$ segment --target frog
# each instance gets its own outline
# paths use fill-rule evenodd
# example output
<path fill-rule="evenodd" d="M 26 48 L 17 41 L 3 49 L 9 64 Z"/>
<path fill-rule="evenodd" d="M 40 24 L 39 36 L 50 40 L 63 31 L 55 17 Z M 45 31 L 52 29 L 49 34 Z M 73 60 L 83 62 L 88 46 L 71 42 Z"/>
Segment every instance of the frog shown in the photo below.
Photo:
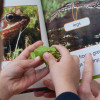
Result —
<path fill-rule="evenodd" d="M 28 15 L 23 14 L 23 11 L 19 8 L 14 8 L 13 12 L 9 12 L 4 15 L 1 20 L 1 25 L 0 34 L 4 44 L 5 44 L 9 41 L 15 39 L 13 38 L 17 36 L 15 35 L 17 35 L 21 32 L 19 31 L 23 31 L 29 23 L 30 21 L 30 17 L 29 19 Z"/>

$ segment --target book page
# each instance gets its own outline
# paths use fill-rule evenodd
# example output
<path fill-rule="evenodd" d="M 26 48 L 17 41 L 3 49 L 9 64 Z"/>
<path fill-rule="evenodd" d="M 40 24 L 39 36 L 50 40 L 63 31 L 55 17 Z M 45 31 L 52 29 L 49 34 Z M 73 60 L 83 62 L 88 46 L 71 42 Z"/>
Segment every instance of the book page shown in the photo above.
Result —
<path fill-rule="evenodd" d="M 94 76 L 100 75 L 100 5 L 99 7 L 100 3 L 98 0 L 55 0 L 51 1 L 46 0 L 42 0 L 43 11 L 44 13 L 45 21 L 47 32 L 49 44 L 50 46 L 54 44 L 60 44 L 64 46 L 70 51 L 72 55 L 76 55 L 79 57 L 80 61 L 80 65 L 81 73 L 82 73 L 84 65 L 84 58 L 86 53 L 91 53 L 92 57 L 93 57 L 94 67 Z M 97 78 L 96 76 L 95 78 Z"/>
<path fill-rule="evenodd" d="M 4 47 L 4 59 L 2 60 L 7 61 L 12 60 L 16 58 L 24 49 L 35 42 L 39 40 L 42 40 L 44 43 L 44 45 L 48 46 L 48 42 L 46 32 L 44 21 L 44 19 L 41 5 L 41 1 L 39 0 L 5 0 L 4 5 L 4 10 L 1 22 L 1 36 L 3 41 Z"/>
<path fill-rule="evenodd" d="M 7 64 L 13 60 L 27 47 L 35 42 L 39 40 L 41 40 L 43 41 L 45 46 L 48 46 L 48 42 L 47 38 L 46 29 L 44 21 L 43 13 L 42 11 L 41 0 L 5 0 L 4 5 L 4 11 L 2 16 L 1 25 L 1 29 L 0 31 L 4 46 L 4 55 L 3 59 L 2 68 L 4 68 Z M 41 83 L 42 79 L 40 82 L 38 82 L 29 88 L 35 88 L 35 89 L 43 86 L 42 81 Z M 38 68 L 40 68 L 44 67 L 44 65 L 43 65 Z"/>

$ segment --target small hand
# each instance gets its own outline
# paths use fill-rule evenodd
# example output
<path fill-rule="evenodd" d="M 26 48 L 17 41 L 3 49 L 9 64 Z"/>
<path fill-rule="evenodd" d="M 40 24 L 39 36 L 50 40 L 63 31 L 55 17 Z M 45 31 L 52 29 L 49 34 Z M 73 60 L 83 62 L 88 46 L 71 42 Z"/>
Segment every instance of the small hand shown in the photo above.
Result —
<path fill-rule="evenodd" d="M 94 81 L 92 81 L 93 69 L 93 63 L 92 58 L 90 54 L 87 54 L 85 58 L 85 62 L 83 74 L 82 81 L 79 88 L 79 92 L 78 90 L 81 100 L 100 100 L 100 91 L 99 93 L 100 90 L 97 89 L 100 89 L 100 88 L 99 84 Z M 98 86 L 93 86 L 96 85 Z"/>
<path fill-rule="evenodd" d="M 0 96 L 1 100 L 6 100 L 12 96 L 23 91 L 33 84 L 40 80 L 41 79 L 49 73 L 47 72 L 49 72 L 47 68 L 39 69 L 40 70 L 36 70 L 34 69 L 43 63 L 40 59 L 40 57 L 38 57 L 35 59 L 28 59 L 28 58 L 30 54 L 30 52 L 31 52 L 39 46 L 43 44 L 40 40 L 39 42 L 37 42 L 27 48 L 13 61 L 6 66 L 0 73 Z"/>
<path fill-rule="evenodd" d="M 68 91 L 73 92 L 77 94 L 78 85 L 80 77 L 79 64 L 79 60 L 77 56 L 74 56 L 70 55 L 69 51 L 63 46 L 57 45 L 53 46 L 60 52 L 61 56 L 60 60 L 58 62 L 55 57 L 54 59 L 54 56 L 49 53 L 48 52 L 43 55 L 44 59 L 49 66 L 50 68 L 50 74 L 52 78 L 53 83 L 54 83 L 56 94 L 56 96 L 60 95 L 61 93 L 66 92 Z"/>

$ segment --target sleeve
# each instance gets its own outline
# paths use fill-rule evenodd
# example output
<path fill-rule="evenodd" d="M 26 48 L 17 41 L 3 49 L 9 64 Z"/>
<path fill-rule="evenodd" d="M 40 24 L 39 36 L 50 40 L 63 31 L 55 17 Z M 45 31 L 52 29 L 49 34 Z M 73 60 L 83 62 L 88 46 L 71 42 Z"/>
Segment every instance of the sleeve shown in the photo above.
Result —
<path fill-rule="evenodd" d="M 79 96 L 71 92 L 65 92 L 61 94 L 55 99 L 58 100 L 81 100 Z"/>

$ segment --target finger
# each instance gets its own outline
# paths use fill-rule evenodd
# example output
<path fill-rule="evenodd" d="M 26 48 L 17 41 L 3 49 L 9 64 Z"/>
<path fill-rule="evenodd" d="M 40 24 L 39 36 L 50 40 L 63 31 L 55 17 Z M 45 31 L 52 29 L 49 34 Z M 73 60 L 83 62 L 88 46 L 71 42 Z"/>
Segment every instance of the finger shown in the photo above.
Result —
<path fill-rule="evenodd" d="M 52 98 L 55 97 L 55 92 L 54 91 L 51 91 L 51 90 L 54 90 L 54 86 L 51 79 L 50 78 L 47 78 L 43 80 L 43 83 L 46 87 L 49 88 L 48 90 L 45 90 L 45 91 L 39 91 L 39 92 L 36 92 L 34 94 L 36 97 L 40 97 L 43 96 L 47 98 Z M 49 90 L 50 89 L 50 90 Z"/>
<path fill-rule="evenodd" d="M 55 92 L 50 90 L 46 90 L 44 91 L 34 92 L 34 96 L 39 97 L 44 96 L 46 98 L 52 98 L 56 97 Z"/>
<path fill-rule="evenodd" d="M 49 69 L 48 68 L 44 68 L 42 69 L 36 70 L 36 81 L 38 81 L 44 77 L 49 73 Z"/>
<path fill-rule="evenodd" d="M 55 63 L 57 62 L 55 57 L 51 54 L 49 52 L 45 52 L 47 53 L 44 53 L 43 58 L 49 66 L 50 66 Z"/>
<path fill-rule="evenodd" d="M 33 49 L 35 49 L 41 45 L 43 45 L 43 42 L 41 41 L 37 41 L 39 42 L 36 42 L 25 49 L 15 60 L 22 60 L 29 59 L 27 58 L 31 55 L 29 54 L 35 50 Z"/>
<path fill-rule="evenodd" d="M 92 56 L 90 54 L 86 54 L 84 66 L 84 69 L 82 78 L 82 82 L 85 84 L 90 84 L 92 81 L 93 69 L 93 65 Z"/>
<path fill-rule="evenodd" d="M 61 57 L 60 61 L 64 61 L 68 59 L 67 58 L 71 57 L 69 52 L 66 48 L 65 46 L 58 45 L 54 45 L 54 46 L 59 52 L 61 56 Z"/>
<path fill-rule="evenodd" d="M 39 97 L 44 96 L 44 93 L 46 93 L 46 89 L 45 91 L 34 92 L 34 96 Z"/>
<path fill-rule="evenodd" d="M 72 55 L 73 58 L 77 65 L 78 63 L 79 65 L 79 60 L 78 56 L 74 55 Z"/>
<path fill-rule="evenodd" d="M 92 58 L 90 54 L 86 54 L 85 60 L 83 73 L 82 78 L 82 83 L 80 84 L 79 91 L 78 90 L 80 97 L 81 95 L 81 98 L 84 98 L 84 96 L 88 98 L 88 97 L 92 97 L 91 87 L 92 77 L 93 69 L 93 65 Z M 84 99 L 82 99 L 82 100 L 83 100 Z"/>
<path fill-rule="evenodd" d="M 100 100 L 100 92 L 99 92 L 97 97 L 96 100 Z"/>
<path fill-rule="evenodd" d="M 56 93 L 53 91 L 51 91 L 46 93 L 45 92 L 44 97 L 49 98 L 55 98 L 56 97 Z"/>
<path fill-rule="evenodd" d="M 95 98 L 93 95 L 85 94 L 84 93 L 80 95 L 80 100 L 98 100 L 96 99 Z M 100 98 L 98 99 L 99 100 Z"/>
<path fill-rule="evenodd" d="M 92 80 L 91 87 L 92 92 L 95 97 L 97 97 L 100 92 L 100 83 L 95 80 Z"/>
<path fill-rule="evenodd" d="M 79 67 L 77 68 L 80 70 L 80 65 L 78 56 L 74 55 L 72 55 L 73 58 L 77 66 L 75 67 Z M 79 71 L 79 72 L 80 72 L 80 71 Z"/>
<path fill-rule="evenodd" d="M 13 63 L 15 65 L 20 67 L 24 69 L 33 67 L 32 68 L 35 68 L 42 64 L 41 60 L 39 56 L 34 59 L 28 59 L 28 60 L 16 60 L 15 63 Z M 10 63 L 9 63 L 10 64 Z M 15 64 L 16 63 L 16 64 Z"/>
<path fill-rule="evenodd" d="M 58 50 L 61 55 L 61 56 L 70 55 L 69 51 L 67 50 L 65 46 L 58 45 L 54 45 L 54 47 Z"/>
<path fill-rule="evenodd" d="M 79 80 L 80 78 L 80 65 L 78 56 L 74 55 L 72 55 L 73 58 L 77 66 L 74 67 L 77 67 L 79 74 Z"/>
<path fill-rule="evenodd" d="M 51 90 L 55 90 L 52 80 L 49 78 L 47 78 L 43 80 L 43 84 Z"/>

